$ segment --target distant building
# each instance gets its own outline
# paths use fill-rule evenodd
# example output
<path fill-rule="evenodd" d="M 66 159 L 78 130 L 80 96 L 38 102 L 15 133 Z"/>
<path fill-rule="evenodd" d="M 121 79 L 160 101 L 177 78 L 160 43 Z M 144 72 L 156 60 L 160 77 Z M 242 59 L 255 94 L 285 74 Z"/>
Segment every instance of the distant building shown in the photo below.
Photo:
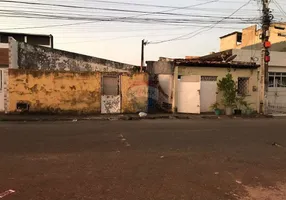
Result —
<path fill-rule="evenodd" d="M 52 48 L 53 48 L 53 36 L 51 35 L 32 34 L 20 33 L 14 33 L 4 32 L 0 32 L 0 67 L 4 68 L 9 66 L 9 58 L 8 60 L 9 54 L 8 50 L 9 48 L 9 37 L 11 37 L 15 40 L 19 42 L 23 42 L 34 45 L 38 45 L 47 47 Z"/>
<path fill-rule="evenodd" d="M 39 45 L 47 47 L 53 48 L 53 36 L 51 35 L 33 34 L 19 33 L 1 32 L 0 33 L 0 47 L 4 47 L 8 45 L 9 37 L 13 37 L 16 41 L 21 42 L 23 42 L 34 45 Z"/>
<path fill-rule="evenodd" d="M 233 49 L 250 49 L 254 50 L 257 49 L 261 49 L 261 29 L 257 29 L 256 25 L 248 27 L 242 30 L 242 32 L 233 32 L 228 34 L 221 37 L 220 38 L 220 51 L 223 51 Z M 272 46 L 271 50 L 274 51 L 286 52 L 286 23 L 274 23 L 276 24 L 271 24 L 270 31 L 270 40 L 272 44 Z"/>

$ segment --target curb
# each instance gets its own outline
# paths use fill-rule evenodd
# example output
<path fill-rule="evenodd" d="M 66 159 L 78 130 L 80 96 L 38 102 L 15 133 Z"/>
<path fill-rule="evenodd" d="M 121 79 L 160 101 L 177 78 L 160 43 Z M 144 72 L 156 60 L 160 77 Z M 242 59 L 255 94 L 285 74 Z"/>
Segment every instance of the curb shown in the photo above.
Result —
<path fill-rule="evenodd" d="M 121 115 L 112 117 L 114 116 L 83 117 L 78 116 L 70 117 L 59 117 L 61 116 L 55 117 L 49 117 L 45 116 L 41 117 L 35 117 L 29 116 L 25 117 L 13 116 L 4 116 L 0 117 L 0 122 L 42 122 L 71 121 L 75 122 L 80 121 L 127 121 L 152 120 L 164 119 L 175 120 L 185 120 L 206 119 L 213 120 L 234 119 L 255 119 L 276 118 L 280 118 L 269 115 L 265 115 L 243 116 L 227 116 L 205 115 L 160 115 L 154 116 L 150 115 L 145 117 L 142 117 L 134 115 Z"/>

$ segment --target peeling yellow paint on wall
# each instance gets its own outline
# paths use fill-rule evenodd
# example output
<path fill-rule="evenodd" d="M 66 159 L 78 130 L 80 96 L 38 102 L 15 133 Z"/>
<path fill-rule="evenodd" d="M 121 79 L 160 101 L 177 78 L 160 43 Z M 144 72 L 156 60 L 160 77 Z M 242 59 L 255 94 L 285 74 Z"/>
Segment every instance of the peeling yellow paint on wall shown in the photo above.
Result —
<path fill-rule="evenodd" d="M 51 72 L 33 71 L 10 69 L 9 72 L 9 112 L 15 112 L 17 108 L 17 102 L 26 102 L 30 104 L 30 112 L 68 112 L 91 113 L 100 113 L 101 85 L 101 74 L 93 72 L 78 73 L 66 72 Z"/>
<path fill-rule="evenodd" d="M 124 75 L 121 76 L 121 82 L 122 102 L 122 112 L 125 113 L 135 113 L 141 111 L 147 111 L 148 105 L 148 78 L 149 80 L 148 74 L 145 74 L 141 73 L 139 74 L 133 74 L 132 76 Z"/>

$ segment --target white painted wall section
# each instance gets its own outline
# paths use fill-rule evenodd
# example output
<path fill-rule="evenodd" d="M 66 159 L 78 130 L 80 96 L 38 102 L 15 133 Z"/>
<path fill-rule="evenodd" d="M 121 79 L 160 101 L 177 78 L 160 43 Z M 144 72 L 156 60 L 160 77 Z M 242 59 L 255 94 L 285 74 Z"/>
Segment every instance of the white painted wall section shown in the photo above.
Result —
<path fill-rule="evenodd" d="M 210 106 L 214 103 L 216 102 L 216 98 L 217 94 L 216 95 L 217 89 L 217 82 L 215 81 L 202 81 L 201 84 L 200 102 L 201 104 L 201 112 L 211 112 Z"/>
<path fill-rule="evenodd" d="M 9 49 L 10 47 L 9 56 L 10 62 L 9 64 L 9 68 L 17 69 L 19 68 L 18 63 L 18 43 L 14 38 L 10 37 L 9 38 Z"/>
<path fill-rule="evenodd" d="M 181 113 L 200 114 L 200 88 L 201 90 L 200 76 L 182 76 L 181 79 L 178 84 L 178 112 Z"/>
<path fill-rule="evenodd" d="M 112 96 L 114 95 L 102 95 L 101 98 L 101 113 L 104 114 L 116 114 L 120 113 L 121 109 L 121 99 L 120 95 Z"/>

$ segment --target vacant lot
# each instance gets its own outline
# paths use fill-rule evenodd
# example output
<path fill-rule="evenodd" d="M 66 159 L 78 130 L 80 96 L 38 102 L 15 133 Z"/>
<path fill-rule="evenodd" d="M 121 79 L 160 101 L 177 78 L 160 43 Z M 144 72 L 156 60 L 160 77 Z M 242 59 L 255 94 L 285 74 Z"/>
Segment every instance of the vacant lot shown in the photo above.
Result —
<path fill-rule="evenodd" d="M 193 200 L 266 199 L 281 200 L 286 198 L 286 148 L 286 119 L 238 119 L 234 120 L 161 120 L 127 121 L 100 121 L 66 122 L 0 123 L 0 193 L 12 189 L 17 192 L 2 198 L 6 200 L 18 199 L 25 200 L 86 200 L 90 199 L 119 200 Z"/>

